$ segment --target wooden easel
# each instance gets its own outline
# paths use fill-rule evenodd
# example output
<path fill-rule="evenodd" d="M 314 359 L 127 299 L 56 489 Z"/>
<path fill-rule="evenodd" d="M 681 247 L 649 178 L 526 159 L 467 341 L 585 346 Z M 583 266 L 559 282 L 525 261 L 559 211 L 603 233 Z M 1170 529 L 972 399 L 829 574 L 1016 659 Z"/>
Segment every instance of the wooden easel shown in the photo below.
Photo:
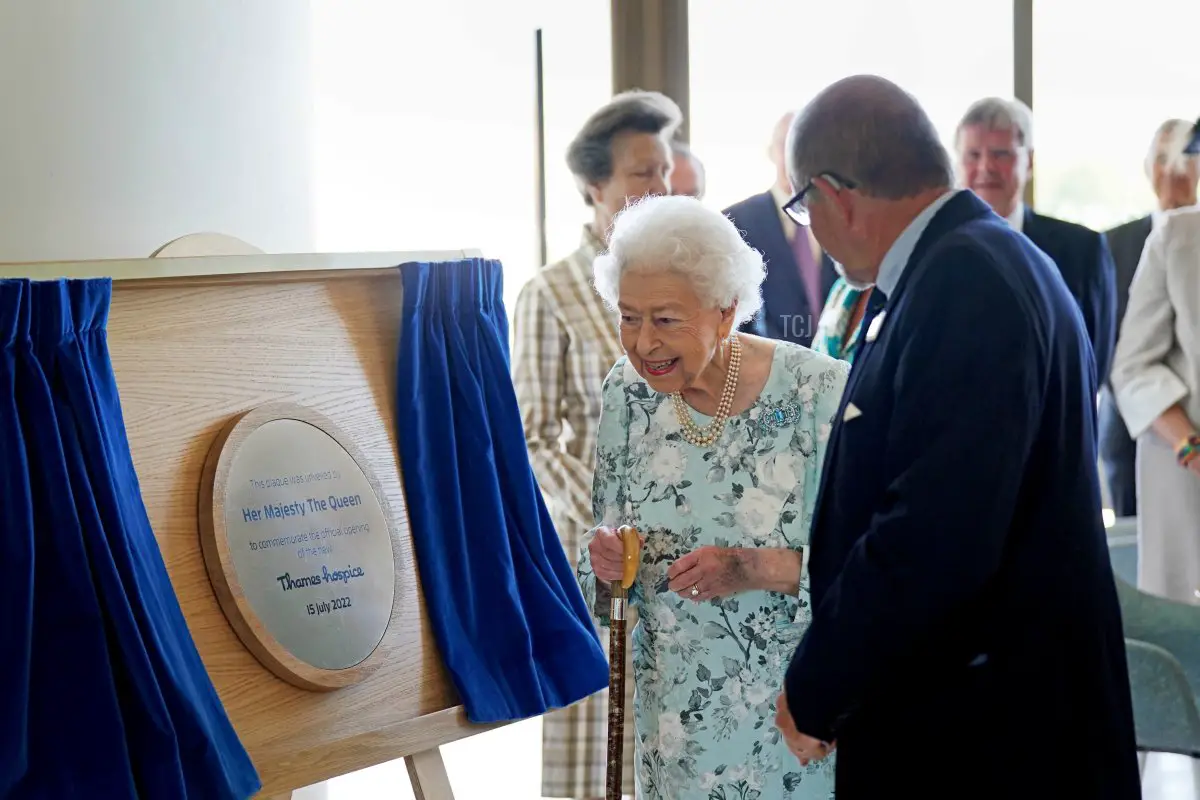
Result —
<path fill-rule="evenodd" d="M 452 794 L 439 746 L 491 728 L 469 725 L 434 644 L 413 555 L 394 429 L 395 364 L 402 303 L 399 264 L 410 261 L 441 261 L 480 256 L 474 251 L 283 255 L 233 255 L 0 265 L 0 277 L 57 278 L 113 277 L 114 285 L 108 337 L 132 451 L 147 509 L 188 625 L 228 713 L 264 782 L 260 798 L 288 798 L 293 790 L 378 764 L 404 757 L 418 800 L 451 800 Z M 303 404 L 333 420 L 352 437 L 369 462 L 394 513 L 395 599 L 380 666 L 363 682 L 325 693 L 300 689 L 271 674 L 238 639 L 219 606 L 202 559 L 197 511 L 202 469 L 215 436 L 235 416 L 272 401 Z"/>

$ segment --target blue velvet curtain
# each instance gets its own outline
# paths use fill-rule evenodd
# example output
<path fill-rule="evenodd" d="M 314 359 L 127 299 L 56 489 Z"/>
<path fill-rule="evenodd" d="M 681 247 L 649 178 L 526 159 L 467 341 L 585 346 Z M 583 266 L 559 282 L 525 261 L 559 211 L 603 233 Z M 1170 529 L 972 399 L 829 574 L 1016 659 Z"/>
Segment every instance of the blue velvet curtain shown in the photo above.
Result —
<path fill-rule="evenodd" d="M 144 508 L 130 452 L 105 337 L 112 282 L 0 280 L 0 560 L 0 796 L 8 800 L 79 797 L 203 800 L 250 797 L 260 787 L 258 776 L 227 718 L 188 631 Z"/>
<path fill-rule="evenodd" d="M 508 325 L 502 298 L 502 268 L 497 261 L 468 260 L 446 263 L 410 263 L 402 265 L 404 304 L 398 359 L 397 428 L 408 510 L 425 599 L 441 653 L 472 722 L 512 721 L 568 705 L 608 686 L 607 662 L 576 579 L 545 506 L 530 465 L 509 366 Z"/>

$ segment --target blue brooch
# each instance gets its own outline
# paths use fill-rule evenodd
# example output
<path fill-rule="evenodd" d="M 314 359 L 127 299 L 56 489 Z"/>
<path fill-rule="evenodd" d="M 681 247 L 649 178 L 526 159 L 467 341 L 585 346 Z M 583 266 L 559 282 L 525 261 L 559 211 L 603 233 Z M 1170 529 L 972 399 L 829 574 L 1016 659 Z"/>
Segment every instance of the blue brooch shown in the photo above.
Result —
<path fill-rule="evenodd" d="M 800 419 L 800 407 L 794 403 L 785 404 L 766 409 L 760 416 L 758 423 L 763 432 L 768 432 L 782 428 L 788 425 L 795 425 Z"/>

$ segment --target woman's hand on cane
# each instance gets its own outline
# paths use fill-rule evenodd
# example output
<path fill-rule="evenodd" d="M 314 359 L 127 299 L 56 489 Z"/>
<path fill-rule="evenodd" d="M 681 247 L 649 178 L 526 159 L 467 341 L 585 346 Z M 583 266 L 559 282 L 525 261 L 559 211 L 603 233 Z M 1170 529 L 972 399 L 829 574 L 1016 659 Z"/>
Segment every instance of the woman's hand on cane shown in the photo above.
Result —
<path fill-rule="evenodd" d="M 622 538 L 618 531 L 612 528 L 602 526 L 597 528 L 594 536 L 589 544 L 589 552 L 593 572 L 598 580 L 608 583 L 622 580 L 625 569 L 625 551 Z M 644 535 L 639 534 L 639 538 L 644 545 Z"/>

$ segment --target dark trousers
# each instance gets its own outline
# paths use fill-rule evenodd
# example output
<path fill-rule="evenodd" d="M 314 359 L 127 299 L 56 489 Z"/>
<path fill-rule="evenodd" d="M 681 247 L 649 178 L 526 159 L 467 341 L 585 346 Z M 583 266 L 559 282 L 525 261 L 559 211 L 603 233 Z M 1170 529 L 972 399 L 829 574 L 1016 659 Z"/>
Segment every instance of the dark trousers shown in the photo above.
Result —
<path fill-rule="evenodd" d="M 1117 517 L 1137 516 L 1137 506 L 1135 479 L 1136 443 L 1131 437 L 1118 410 L 1111 389 L 1105 386 L 1101 392 L 1099 414 L 1099 451 L 1114 511 Z"/>

